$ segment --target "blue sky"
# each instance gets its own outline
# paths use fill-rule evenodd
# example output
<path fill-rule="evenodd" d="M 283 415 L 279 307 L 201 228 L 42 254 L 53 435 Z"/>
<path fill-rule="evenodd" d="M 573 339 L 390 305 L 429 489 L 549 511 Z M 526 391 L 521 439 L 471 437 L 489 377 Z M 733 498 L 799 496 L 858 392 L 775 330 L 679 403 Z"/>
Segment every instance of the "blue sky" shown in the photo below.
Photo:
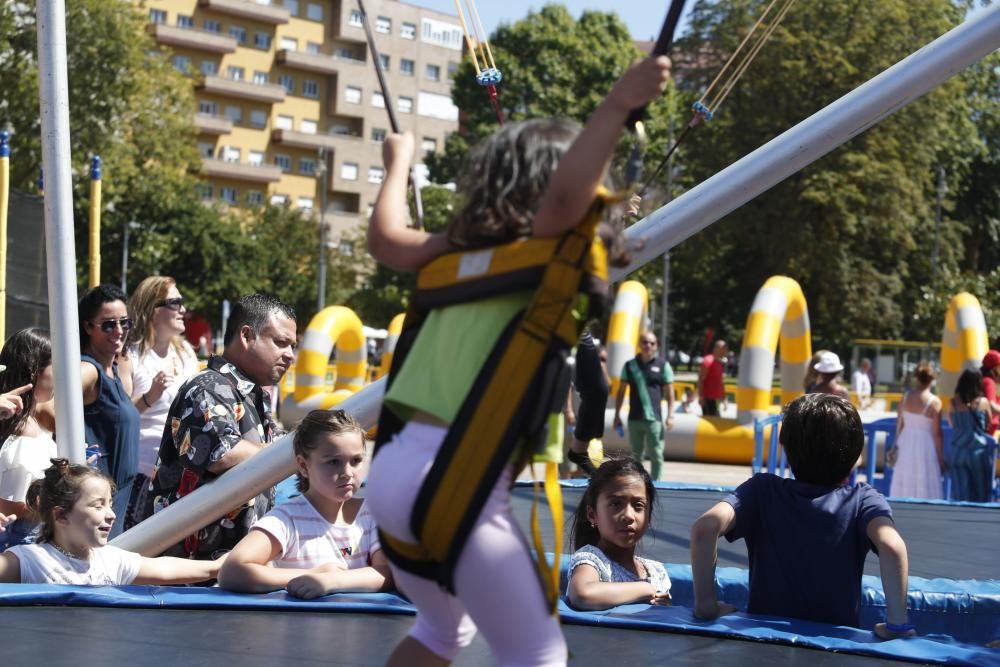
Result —
<path fill-rule="evenodd" d="M 564 4 L 576 16 L 586 9 L 617 12 L 628 27 L 634 38 L 638 40 L 655 39 L 663 22 L 670 4 L 669 0 L 633 0 L 627 3 L 620 0 L 563 0 L 557 4 Z M 475 3 L 486 30 L 490 33 L 501 23 L 511 23 L 524 17 L 532 9 L 537 10 L 549 3 L 542 0 L 479 0 Z M 408 3 L 421 6 L 452 14 L 456 13 L 454 0 L 403 0 Z M 688 8 L 694 4 L 693 0 L 688 0 Z"/>

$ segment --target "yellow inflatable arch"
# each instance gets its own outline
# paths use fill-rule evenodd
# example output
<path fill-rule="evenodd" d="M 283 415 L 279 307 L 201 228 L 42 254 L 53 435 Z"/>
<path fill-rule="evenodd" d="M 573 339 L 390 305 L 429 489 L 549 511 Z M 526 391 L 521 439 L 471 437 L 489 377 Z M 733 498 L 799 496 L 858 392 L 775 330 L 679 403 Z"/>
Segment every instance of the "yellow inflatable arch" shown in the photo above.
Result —
<path fill-rule="evenodd" d="M 954 296 L 949 304 L 942 333 L 942 343 L 940 363 L 941 371 L 938 383 L 938 393 L 946 409 L 961 373 L 966 369 L 978 369 L 989 347 L 988 335 L 984 316 L 978 299 L 971 294 L 963 292 Z"/>

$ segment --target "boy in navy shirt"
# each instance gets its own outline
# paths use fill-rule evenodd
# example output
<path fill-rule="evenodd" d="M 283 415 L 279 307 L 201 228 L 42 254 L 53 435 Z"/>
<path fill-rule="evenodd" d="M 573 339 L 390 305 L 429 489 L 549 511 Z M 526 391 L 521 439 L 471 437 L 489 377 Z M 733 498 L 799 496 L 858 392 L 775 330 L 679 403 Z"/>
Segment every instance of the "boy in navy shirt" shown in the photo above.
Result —
<path fill-rule="evenodd" d="M 690 535 L 696 617 L 710 619 L 735 610 L 735 606 L 717 601 L 714 579 L 718 537 L 725 536 L 730 542 L 743 538 L 747 545 L 750 567 L 748 612 L 818 621 L 838 625 L 858 626 L 861 602 L 861 579 L 868 550 L 878 553 L 887 610 L 886 622 L 875 625 L 876 634 L 885 639 L 913 635 L 914 629 L 907 619 L 906 598 L 908 568 L 906 547 L 894 525 L 890 508 L 884 497 L 864 482 L 851 487 L 843 484 L 863 449 L 864 435 L 860 417 L 850 402 L 834 395 L 808 394 L 787 405 L 780 439 L 796 479 L 785 479 L 769 474 L 757 474 L 695 521 Z"/>

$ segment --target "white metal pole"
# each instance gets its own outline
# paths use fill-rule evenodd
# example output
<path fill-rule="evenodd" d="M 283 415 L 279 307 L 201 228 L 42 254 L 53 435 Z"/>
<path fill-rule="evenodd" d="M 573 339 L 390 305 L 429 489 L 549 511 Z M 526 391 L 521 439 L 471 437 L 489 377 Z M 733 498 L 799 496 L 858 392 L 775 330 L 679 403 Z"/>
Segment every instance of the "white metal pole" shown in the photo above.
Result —
<path fill-rule="evenodd" d="M 64 0 L 38 0 L 36 7 L 43 166 L 45 176 L 44 209 L 50 322 L 54 379 L 56 387 L 56 422 L 59 456 L 78 463 L 85 463 L 84 425 L 81 388 L 74 226 L 72 196 L 68 82 Z"/>
<path fill-rule="evenodd" d="M 615 281 L 659 256 L 687 238 L 932 89 L 957 72 L 1000 47 L 1000 6 L 994 6 L 978 17 L 966 22 L 690 191 L 661 208 L 626 231 L 630 239 L 641 238 L 644 244 L 629 267 L 612 273 Z M 290 438 L 283 438 L 250 460 L 115 539 L 115 546 L 152 555 L 229 511 L 234 503 L 242 502 L 292 472 Z M 384 388 L 384 378 L 347 399 L 339 407 L 351 411 L 366 429 L 375 424 Z"/>
<path fill-rule="evenodd" d="M 1000 47 L 1000 5 L 994 5 L 977 17 L 970 19 L 712 177 L 656 211 L 627 230 L 629 240 L 639 239 L 641 244 L 629 266 L 612 271 L 612 280 L 619 280 L 849 140 L 937 86 L 963 69 Z"/>

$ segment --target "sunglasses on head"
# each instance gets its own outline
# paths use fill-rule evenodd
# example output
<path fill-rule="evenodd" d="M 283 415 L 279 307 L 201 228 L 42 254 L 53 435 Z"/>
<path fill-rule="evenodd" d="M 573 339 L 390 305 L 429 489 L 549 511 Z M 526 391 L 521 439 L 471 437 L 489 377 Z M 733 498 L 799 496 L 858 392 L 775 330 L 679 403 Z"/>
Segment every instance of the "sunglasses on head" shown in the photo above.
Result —
<path fill-rule="evenodd" d="M 166 299 L 156 304 L 157 307 L 166 307 L 170 309 L 175 311 L 179 311 L 185 304 L 184 298 L 180 297 L 172 298 Z"/>
<path fill-rule="evenodd" d="M 123 331 L 127 331 L 131 329 L 133 325 L 133 319 L 126 317 L 119 319 L 110 319 L 101 321 L 99 324 L 100 329 L 105 333 L 111 333 L 115 330 L 116 326 L 120 326 Z"/>

